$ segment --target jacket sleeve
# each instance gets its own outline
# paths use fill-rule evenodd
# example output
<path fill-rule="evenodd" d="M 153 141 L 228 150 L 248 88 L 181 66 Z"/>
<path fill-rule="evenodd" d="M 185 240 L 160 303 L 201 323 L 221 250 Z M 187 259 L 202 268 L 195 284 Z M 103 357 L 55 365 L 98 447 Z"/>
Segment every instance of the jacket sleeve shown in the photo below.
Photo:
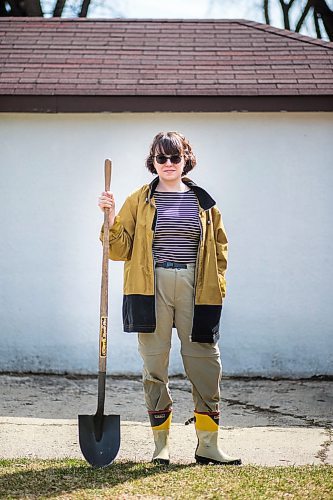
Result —
<path fill-rule="evenodd" d="M 228 251 L 228 242 L 226 233 L 223 222 L 221 212 L 215 205 L 212 209 L 212 214 L 214 233 L 216 252 L 218 271 L 218 276 L 223 298 L 225 297 L 226 293 L 226 281 L 225 276 L 227 267 Z"/>
<path fill-rule="evenodd" d="M 109 259 L 116 261 L 129 261 L 131 258 L 136 222 L 137 203 L 133 196 L 129 196 L 125 201 L 118 214 L 115 218 L 113 226 L 109 229 Z M 104 224 L 103 224 L 100 235 L 100 239 L 103 244 L 104 228 Z"/>

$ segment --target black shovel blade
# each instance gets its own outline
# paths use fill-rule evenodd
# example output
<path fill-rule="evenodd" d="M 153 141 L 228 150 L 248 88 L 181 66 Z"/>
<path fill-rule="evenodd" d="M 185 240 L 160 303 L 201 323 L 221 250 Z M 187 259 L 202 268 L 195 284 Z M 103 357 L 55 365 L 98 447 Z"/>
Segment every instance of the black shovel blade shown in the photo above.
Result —
<path fill-rule="evenodd" d="M 118 453 L 120 446 L 120 415 L 103 415 L 102 430 L 100 439 L 95 438 L 100 432 L 94 415 L 78 415 L 79 435 L 79 442 L 82 453 L 88 463 L 94 467 L 101 468 L 112 464 Z"/>

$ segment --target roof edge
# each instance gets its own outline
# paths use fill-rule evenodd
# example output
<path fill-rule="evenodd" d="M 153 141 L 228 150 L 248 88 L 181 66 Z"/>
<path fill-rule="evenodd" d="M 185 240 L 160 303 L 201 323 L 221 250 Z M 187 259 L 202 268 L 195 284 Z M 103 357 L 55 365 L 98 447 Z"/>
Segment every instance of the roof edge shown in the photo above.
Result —
<path fill-rule="evenodd" d="M 323 46 L 323 47 L 333 49 L 333 42 L 327 41 L 298 33 L 284 28 L 278 28 L 274 26 L 249 20 L 238 20 L 237 22 L 240 24 L 246 25 L 255 29 L 268 32 L 277 35 L 291 38 L 295 40 L 306 42 L 312 44 Z"/>
<path fill-rule="evenodd" d="M 204 112 L 208 113 L 227 112 L 333 112 L 333 95 L 307 95 L 297 96 L 293 95 L 277 96 L 268 95 L 252 96 L 182 96 L 181 100 L 176 96 L 151 95 L 137 96 L 120 95 L 116 96 L 88 96 L 66 95 L 40 95 L 36 96 L 24 95 L 0 95 L 0 113 L 7 113 L 11 112 L 20 113 L 127 113 L 173 112 L 180 113 Z"/>

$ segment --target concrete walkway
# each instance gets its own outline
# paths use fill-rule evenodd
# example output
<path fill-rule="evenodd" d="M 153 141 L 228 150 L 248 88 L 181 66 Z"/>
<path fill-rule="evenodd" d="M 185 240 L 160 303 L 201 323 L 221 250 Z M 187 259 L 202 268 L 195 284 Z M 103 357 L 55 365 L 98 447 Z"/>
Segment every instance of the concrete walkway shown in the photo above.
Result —
<path fill-rule="evenodd" d="M 333 464 L 333 394 L 331 381 L 317 380 L 276 380 L 224 378 L 222 384 L 221 415 L 221 447 L 230 455 L 240 456 L 244 464 L 275 465 Z M 96 378 L 31 375 L 27 376 L 0 375 L 1 406 L 0 415 L 0 458 L 32 457 L 45 458 L 82 457 L 78 443 L 77 414 L 94 414 L 96 410 L 97 392 Z M 139 378 L 118 378 L 108 377 L 105 414 L 121 414 L 121 447 L 117 460 L 149 461 L 153 450 L 152 437 L 143 401 L 142 385 Z M 180 378 L 171 378 L 170 385 L 174 401 L 174 415 L 170 438 L 173 463 L 192 463 L 197 439 L 193 425 L 184 426 L 184 422 L 191 417 L 193 408 L 190 385 L 187 380 Z"/>

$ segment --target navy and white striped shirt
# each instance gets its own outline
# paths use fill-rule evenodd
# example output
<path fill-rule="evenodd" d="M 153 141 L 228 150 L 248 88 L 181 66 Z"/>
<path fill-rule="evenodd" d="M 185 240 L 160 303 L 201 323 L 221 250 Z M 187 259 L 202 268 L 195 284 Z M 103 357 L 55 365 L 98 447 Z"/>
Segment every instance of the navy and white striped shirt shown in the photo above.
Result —
<path fill-rule="evenodd" d="M 188 191 L 184 192 L 163 192 L 155 191 L 154 195 L 157 211 L 157 218 L 155 230 L 155 235 L 153 243 L 153 255 L 156 262 L 172 261 L 180 263 L 196 263 L 198 247 L 201 233 L 201 228 L 199 218 L 199 208 L 197 198 L 192 189 Z"/>

